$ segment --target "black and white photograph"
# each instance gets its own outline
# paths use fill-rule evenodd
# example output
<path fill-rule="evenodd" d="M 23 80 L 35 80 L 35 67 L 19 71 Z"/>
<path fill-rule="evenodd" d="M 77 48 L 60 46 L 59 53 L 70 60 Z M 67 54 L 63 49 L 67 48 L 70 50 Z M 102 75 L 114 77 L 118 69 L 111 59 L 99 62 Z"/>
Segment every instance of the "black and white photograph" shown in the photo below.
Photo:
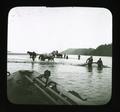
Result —
<path fill-rule="evenodd" d="M 11 104 L 17 104 L 52 105 L 104 105 L 110 102 L 112 95 L 112 14 L 107 8 L 91 7 L 50 7 L 38 6 L 34 7 L 30 6 L 29 7 L 25 6 L 11 8 L 8 14 L 7 44 L 7 98 Z"/>

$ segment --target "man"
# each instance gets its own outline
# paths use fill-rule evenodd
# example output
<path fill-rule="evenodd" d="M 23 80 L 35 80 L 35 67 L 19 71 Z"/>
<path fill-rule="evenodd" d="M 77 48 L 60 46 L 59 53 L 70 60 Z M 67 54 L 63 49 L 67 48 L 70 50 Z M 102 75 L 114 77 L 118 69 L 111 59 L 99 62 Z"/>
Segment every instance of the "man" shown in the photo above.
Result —
<path fill-rule="evenodd" d="M 67 54 L 66 59 L 68 59 L 68 55 Z"/>
<path fill-rule="evenodd" d="M 91 57 L 89 57 L 86 61 L 86 62 L 88 65 L 88 67 L 92 67 L 93 59 L 92 55 Z"/>
<path fill-rule="evenodd" d="M 66 56 L 66 54 L 64 54 L 64 59 Z"/>
<path fill-rule="evenodd" d="M 78 60 L 80 60 L 80 55 L 78 55 Z"/>
<path fill-rule="evenodd" d="M 103 67 L 103 63 L 100 57 L 98 61 L 97 60 L 98 68 L 102 68 Z"/>
<path fill-rule="evenodd" d="M 44 72 L 44 78 L 46 78 L 46 82 L 45 87 L 47 86 L 49 78 L 51 74 L 52 73 L 48 70 L 47 70 L 45 71 Z"/>
<path fill-rule="evenodd" d="M 49 80 L 50 75 L 51 77 L 51 72 L 49 70 L 45 70 L 44 73 L 45 74 L 42 74 L 37 77 L 38 79 L 45 78 L 46 82 L 45 80 L 45 87 L 47 87 Z"/>

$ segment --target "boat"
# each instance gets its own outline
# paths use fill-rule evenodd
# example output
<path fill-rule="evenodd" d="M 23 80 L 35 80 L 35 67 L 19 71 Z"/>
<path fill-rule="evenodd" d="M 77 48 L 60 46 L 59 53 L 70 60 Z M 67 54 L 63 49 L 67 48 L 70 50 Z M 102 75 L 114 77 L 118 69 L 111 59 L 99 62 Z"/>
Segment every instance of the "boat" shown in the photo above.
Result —
<path fill-rule="evenodd" d="M 78 93 L 73 90 L 67 90 L 63 89 L 63 87 L 50 79 L 49 80 L 47 85 L 47 87 L 45 82 L 46 80 L 43 76 L 41 79 L 42 74 L 39 73 L 39 72 L 32 70 L 20 70 L 13 73 L 12 74 L 8 72 L 7 81 L 7 93 L 8 99 L 11 103 L 18 104 L 33 104 L 50 105 L 85 105 L 88 103 L 89 106 L 89 102 L 85 102 L 87 101 L 87 98 L 82 98 Z"/>

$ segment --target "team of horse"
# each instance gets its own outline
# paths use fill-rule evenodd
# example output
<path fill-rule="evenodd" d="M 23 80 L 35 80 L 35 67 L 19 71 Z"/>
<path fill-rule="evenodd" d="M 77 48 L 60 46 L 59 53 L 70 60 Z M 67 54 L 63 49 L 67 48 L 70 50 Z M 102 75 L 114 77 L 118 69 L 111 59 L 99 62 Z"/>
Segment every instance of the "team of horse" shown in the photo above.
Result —
<path fill-rule="evenodd" d="M 54 56 L 51 54 L 41 54 L 40 53 L 39 58 L 41 61 L 45 61 L 47 58 L 49 62 L 50 60 L 53 61 L 54 61 Z"/>
<path fill-rule="evenodd" d="M 62 58 L 63 56 L 63 54 L 62 53 L 58 53 L 57 49 L 55 52 L 54 50 L 51 54 L 55 57 L 58 58 Z"/>
<path fill-rule="evenodd" d="M 53 51 L 52 53 L 46 54 L 38 54 L 33 51 L 34 52 L 27 51 L 27 55 L 28 53 L 31 59 L 32 57 L 33 62 L 37 56 L 39 56 L 38 59 L 42 61 L 45 61 L 47 59 L 49 61 L 54 61 L 54 58 L 62 58 L 63 54 L 59 53 L 57 52 L 59 51 Z"/>

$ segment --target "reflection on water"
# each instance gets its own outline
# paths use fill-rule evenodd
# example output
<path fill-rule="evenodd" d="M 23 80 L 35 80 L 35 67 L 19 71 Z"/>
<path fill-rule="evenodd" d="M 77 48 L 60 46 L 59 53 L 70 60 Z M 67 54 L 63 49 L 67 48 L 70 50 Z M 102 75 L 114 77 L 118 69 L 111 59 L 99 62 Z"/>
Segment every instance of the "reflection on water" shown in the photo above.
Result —
<path fill-rule="evenodd" d="M 32 62 L 31 65 L 32 65 L 31 69 L 34 70 L 34 62 Z"/>
<path fill-rule="evenodd" d="M 92 72 L 93 67 L 91 66 L 87 66 L 88 72 Z"/>
<path fill-rule="evenodd" d="M 103 67 L 97 67 L 98 73 L 102 73 Z"/>
<path fill-rule="evenodd" d="M 112 72 L 112 58 L 110 57 L 102 57 L 102 58 L 104 65 L 107 65 L 111 67 L 111 68 L 103 68 L 101 69 L 96 66 L 93 65 L 93 67 L 83 66 L 74 66 L 76 63 L 76 65 L 79 64 L 84 63 L 89 56 L 81 56 L 80 60 L 77 59 L 78 57 L 74 55 L 75 56 L 69 56 L 69 58 L 68 60 L 64 59 L 55 59 L 55 61 L 53 62 L 46 62 L 48 61 L 43 62 L 36 59 L 36 61 L 41 62 L 39 63 L 8 63 L 8 71 L 10 71 L 12 73 L 18 70 L 24 69 L 30 70 L 34 70 L 42 74 L 46 70 L 50 70 L 51 72 L 51 78 L 54 82 L 55 81 L 61 85 L 66 89 L 71 90 L 73 90 L 77 92 L 82 96 L 88 99 L 86 100 L 92 103 L 90 105 L 95 104 L 99 105 L 107 103 L 110 100 L 111 96 Z M 22 61 L 20 60 L 30 61 L 30 60 L 28 55 L 23 56 L 15 55 L 13 56 L 8 56 L 8 59 L 11 60 L 17 60 Z M 96 61 L 100 58 L 97 56 L 95 56 L 93 57 L 94 61 Z"/>

